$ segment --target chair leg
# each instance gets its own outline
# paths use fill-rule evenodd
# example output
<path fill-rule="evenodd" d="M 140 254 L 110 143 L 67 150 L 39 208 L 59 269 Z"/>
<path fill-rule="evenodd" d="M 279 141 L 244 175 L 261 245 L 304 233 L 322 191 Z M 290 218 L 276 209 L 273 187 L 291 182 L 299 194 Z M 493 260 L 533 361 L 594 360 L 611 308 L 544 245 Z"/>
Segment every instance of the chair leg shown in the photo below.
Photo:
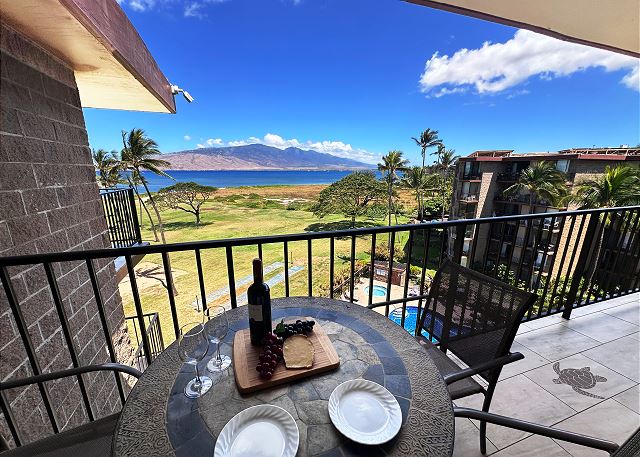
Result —
<path fill-rule="evenodd" d="M 492 398 L 497 382 L 490 383 L 485 395 L 485 397 L 482 408 L 482 411 L 489 412 L 489 410 Z M 486 454 L 486 421 L 480 420 L 480 450 L 483 455 Z"/>

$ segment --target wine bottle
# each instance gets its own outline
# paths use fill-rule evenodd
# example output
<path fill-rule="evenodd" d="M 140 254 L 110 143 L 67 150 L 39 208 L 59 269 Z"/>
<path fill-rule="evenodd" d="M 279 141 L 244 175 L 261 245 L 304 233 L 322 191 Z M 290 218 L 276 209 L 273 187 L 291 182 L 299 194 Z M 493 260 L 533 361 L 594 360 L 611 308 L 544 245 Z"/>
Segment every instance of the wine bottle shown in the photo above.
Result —
<path fill-rule="evenodd" d="M 254 283 L 249 287 L 247 292 L 248 300 L 249 322 L 251 344 L 260 345 L 264 336 L 272 331 L 270 292 L 269 286 L 263 282 L 263 276 L 262 261 L 257 258 L 253 260 L 253 271 Z"/>

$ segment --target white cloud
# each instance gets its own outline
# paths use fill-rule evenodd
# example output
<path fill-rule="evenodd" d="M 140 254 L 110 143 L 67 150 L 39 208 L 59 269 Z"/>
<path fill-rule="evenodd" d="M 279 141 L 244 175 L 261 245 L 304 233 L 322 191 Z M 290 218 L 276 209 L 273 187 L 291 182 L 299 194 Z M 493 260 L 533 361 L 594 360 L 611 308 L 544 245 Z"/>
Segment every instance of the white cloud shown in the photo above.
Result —
<path fill-rule="evenodd" d="M 599 49 L 560 40 L 524 30 L 518 30 L 513 38 L 504 43 L 494 43 L 486 42 L 478 49 L 460 49 L 451 56 L 435 54 L 427 61 L 419 82 L 421 91 L 437 98 L 452 93 L 461 93 L 473 88 L 480 94 L 501 92 L 524 82 L 531 77 L 536 76 L 545 79 L 552 79 L 588 69 L 600 67 L 606 71 L 628 71 L 620 82 L 630 88 L 640 91 L 639 59 Z"/>
<path fill-rule="evenodd" d="M 181 8 L 185 17 L 205 18 L 206 14 L 204 10 L 205 6 L 211 4 L 220 4 L 229 0 L 116 0 L 122 7 L 126 7 L 137 12 L 144 12 L 162 8 L 170 9 L 175 8 Z"/>
<path fill-rule="evenodd" d="M 185 141 L 190 141 L 192 139 L 190 135 L 184 135 L 184 137 L 183 137 Z"/>
<path fill-rule="evenodd" d="M 208 139 L 202 143 L 197 144 L 197 148 L 202 148 L 219 147 L 224 145 L 223 139 L 219 138 L 210 138 Z"/>
<path fill-rule="evenodd" d="M 280 149 L 284 149 L 292 147 L 308 150 L 309 149 L 336 156 L 360 161 L 373 164 L 377 163 L 380 158 L 380 154 L 376 154 L 360 148 L 355 148 L 348 144 L 341 141 L 332 141 L 328 140 L 318 141 L 306 140 L 308 141 L 300 141 L 294 138 L 290 139 L 286 139 L 279 135 L 271 133 L 267 133 L 263 138 L 252 136 L 246 139 L 236 140 L 232 140 L 225 143 L 222 139 L 210 139 L 196 146 L 199 148 L 229 146 L 240 146 L 252 144 L 262 144 Z"/>
<path fill-rule="evenodd" d="M 133 10 L 138 12 L 142 12 L 147 11 L 153 9 L 156 5 L 156 0 L 118 0 L 119 5 L 125 5 Z"/>
<path fill-rule="evenodd" d="M 184 12 L 184 16 L 187 17 L 194 17 L 201 18 L 205 16 L 205 15 L 202 11 L 203 4 L 198 2 L 192 2 L 186 5 L 185 4 Z"/>

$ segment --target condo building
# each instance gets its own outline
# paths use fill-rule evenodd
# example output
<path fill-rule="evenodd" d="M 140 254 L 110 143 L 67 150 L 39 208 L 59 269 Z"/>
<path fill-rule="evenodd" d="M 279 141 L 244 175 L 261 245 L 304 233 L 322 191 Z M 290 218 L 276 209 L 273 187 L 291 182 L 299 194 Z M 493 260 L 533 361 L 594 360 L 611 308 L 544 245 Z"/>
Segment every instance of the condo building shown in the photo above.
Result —
<path fill-rule="evenodd" d="M 578 228 L 597 222 L 577 217 L 571 226 L 562 224 L 552 216 L 554 212 L 576 209 L 576 204 L 571 202 L 563 206 L 523 192 L 516 195 L 505 195 L 503 191 L 516 182 L 523 170 L 538 161 L 550 161 L 566 175 L 567 189 L 570 193 L 574 185 L 603 173 L 606 166 L 626 164 L 636 167 L 640 165 L 640 148 L 621 147 L 617 148 L 575 148 L 549 152 L 516 153 L 512 150 L 477 151 L 459 160 L 456 167 L 450 219 L 471 219 L 537 213 L 550 213 L 540 224 L 528 223 L 524 220 L 474 226 L 466 230 L 461 263 L 472 266 L 481 260 L 491 265 L 501 265 L 529 281 L 538 281 L 553 269 L 566 276 L 575 266 L 576 262 L 560 262 L 565 247 L 581 249 L 584 240 L 580 233 L 588 233 Z M 611 273 L 607 249 L 626 249 L 629 243 L 637 243 L 638 237 L 634 230 L 625 230 L 624 239 L 614 236 L 606 236 L 612 246 L 604 246 L 599 274 Z M 455 239 L 455 234 L 451 234 L 449 246 L 451 250 Z"/>

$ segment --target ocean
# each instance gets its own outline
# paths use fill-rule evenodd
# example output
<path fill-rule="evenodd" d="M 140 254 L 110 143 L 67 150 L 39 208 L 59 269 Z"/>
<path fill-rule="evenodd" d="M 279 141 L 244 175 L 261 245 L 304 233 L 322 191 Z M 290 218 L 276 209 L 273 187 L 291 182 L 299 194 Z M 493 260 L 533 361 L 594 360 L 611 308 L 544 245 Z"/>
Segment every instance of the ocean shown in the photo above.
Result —
<path fill-rule="evenodd" d="M 153 192 L 177 182 L 185 182 L 192 181 L 200 184 L 213 186 L 221 188 L 247 186 L 282 185 L 329 184 L 334 182 L 353 172 L 351 171 L 338 171 L 334 170 L 322 171 L 287 170 L 283 171 L 278 170 L 242 171 L 233 170 L 229 171 L 201 171 L 167 170 L 168 174 L 177 181 L 148 172 L 143 172 L 143 176 L 148 180 L 149 189 Z"/>

